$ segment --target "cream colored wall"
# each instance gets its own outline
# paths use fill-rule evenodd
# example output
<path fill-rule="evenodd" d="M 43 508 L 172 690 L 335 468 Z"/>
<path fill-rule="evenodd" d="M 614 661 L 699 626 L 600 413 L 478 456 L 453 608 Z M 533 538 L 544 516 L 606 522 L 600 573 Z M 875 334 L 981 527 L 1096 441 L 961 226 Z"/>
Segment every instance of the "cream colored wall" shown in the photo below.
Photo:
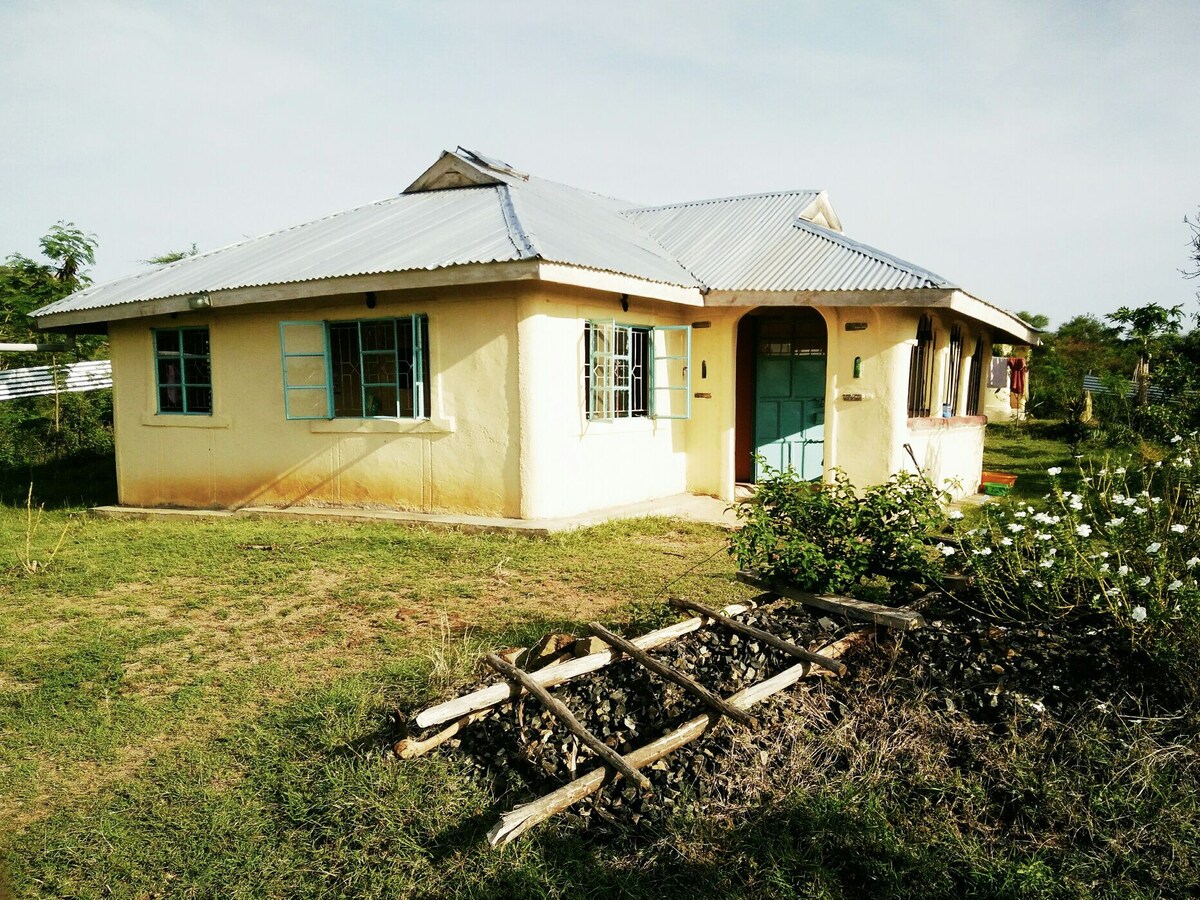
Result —
<path fill-rule="evenodd" d="M 736 367 L 736 342 L 737 326 L 744 310 L 705 309 L 695 311 L 693 321 L 708 324 L 692 328 L 692 408 L 687 430 L 687 491 L 704 494 L 732 502 L 735 477 Z"/>
<path fill-rule="evenodd" d="M 586 420 L 584 389 L 584 327 L 587 320 L 610 320 L 629 325 L 687 324 L 696 310 L 631 298 L 629 311 L 622 311 L 619 295 L 578 289 L 542 286 L 541 290 L 528 294 L 519 305 L 518 341 L 520 349 L 520 422 L 523 437 L 520 470 L 523 489 L 519 514 L 526 518 L 555 517 L 681 493 L 687 489 L 687 421 L 635 418 L 604 422 Z"/>
<path fill-rule="evenodd" d="M 520 514 L 519 411 L 516 358 L 517 301 L 514 287 L 380 294 L 375 310 L 367 309 L 361 295 L 278 308 L 263 306 L 112 323 L 110 333 L 114 373 L 118 479 L 121 504 L 145 506 L 226 507 L 303 504 L 375 506 L 513 516 Z M 423 313 L 429 316 L 431 420 L 349 420 L 289 421 L 285 418 L 279 342 L 279 320 L 391 317 Z M 209 325 L 212 358 L 214 410 L 213 416 L 156 415 L 151 328 Z"/>

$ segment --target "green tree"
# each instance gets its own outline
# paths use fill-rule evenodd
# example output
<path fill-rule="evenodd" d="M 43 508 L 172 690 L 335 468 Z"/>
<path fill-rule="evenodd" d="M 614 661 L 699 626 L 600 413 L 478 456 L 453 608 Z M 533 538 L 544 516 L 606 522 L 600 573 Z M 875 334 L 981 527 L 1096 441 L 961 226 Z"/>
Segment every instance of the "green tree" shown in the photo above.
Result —
<path fill-rule="evenodd" d="M 0 268 L 0 336 L 9 341 L 28 342 L 37 340 L 38 331 L 30 315 L 35 309 L 69 295 L 91 283 L 84 266 L 94 265 L 97 242 L 95 236 L 84 232 L 73 223 L 59 221 L 40 241 L 42 252 L 49 262 L 40 262 L 18 253 L 10 254 Z"/>
<path fill-rule="evenodd" d="M 1137 349 L 1139 360 L 1136 376 L 1138 405 L 1143 407 L 1148 403 L 1151 351 L 1157 349 L 1166 337 L 1180 334 L 1182 327 L 1182 304 L 1168 308 L 1154 302 L 1137 308 L 1121 307 L 1114 313 L 1107 314 L 1105 318 L 1121 327 L 1125 341 Z"/>

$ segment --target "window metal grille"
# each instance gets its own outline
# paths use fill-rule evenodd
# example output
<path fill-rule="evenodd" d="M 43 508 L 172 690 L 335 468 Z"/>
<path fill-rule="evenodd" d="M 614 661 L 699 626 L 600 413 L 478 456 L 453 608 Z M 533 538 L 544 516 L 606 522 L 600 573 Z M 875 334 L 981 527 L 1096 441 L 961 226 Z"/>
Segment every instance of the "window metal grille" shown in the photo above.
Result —
<path fill-rule="evenodd" d="M 661 326 L 657 327 L 622 325 L 609 321 L 586 321 L 584 335 L 584 387 L 586 416 L 590 420 L 599 421 L 623 418 L 687 418 L 690 414 L 690 326 Z"/>
<path fill-rule="evenodd" d="M 212 415 L 213 403 L 209 329 L 205 327 L 153 329 L 156 375 L 158 414 Z"/>
<path fill-rule="evenodd" d="M 963 347 L 963 336 L 961 327 L 957 324 L 952 327 L 949 340 L 948 368 L 943 397 L 943 404 L 947 406 L 950 415 L 956 415 L 958 410 L 959 392 L 961 376 Z"/>
<path fill-rule="evenodd" d="M 916 343 L 911 352 L 908 392 L 908 414 L 909 418 L 928 417 L 931 411 L 933 388 L 936 338 L 931 317 L 926 314 L 921 317 L 917 330 Z"/>
<path fill-rule="evenodd" d="M 428 418 L 429 389 L 425 374 L 427 369 L 428 321 L 424 315 L 403 318 L 358 320 L 343 322 L 283 322 L 281 328 L 286 414 L 288 419 L 337 418 Z"/>
<path fill-rule="evenodd" d="M 984 346 L 982 335 L 977 340 L 969 367 L 965 414 L 969 416 L 978 416 L 980 412 L 980 400 L 982 383 L 983 353 Z"/>

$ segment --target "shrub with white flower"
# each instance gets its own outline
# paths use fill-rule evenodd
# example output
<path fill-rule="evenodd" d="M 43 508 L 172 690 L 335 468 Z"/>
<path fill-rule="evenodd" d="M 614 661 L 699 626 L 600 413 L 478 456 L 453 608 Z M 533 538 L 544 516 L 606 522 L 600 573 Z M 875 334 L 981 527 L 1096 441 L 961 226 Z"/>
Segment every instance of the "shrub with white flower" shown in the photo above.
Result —
<path fill-rule="evenodd" d="M 1124 459 L 1093 470 L 1082 470 L 1078 491 L 1067 490 L 1060 479 L 1061 467 L 1050 467 L 1051 491 L 1040 504 L 995 503 L 982 508 L 983 522 L 960 536 L 963 553 L 946 561 L 970 576 L 983 603 L 998 615 L 1023 618 L 1102 614 L 1129 632 L 1134 642 L 1150 647 L 1170 635 L 1188 632 L 1200 640 L 1200 528 L 1200 491 L 1200 444 L 1194 434 L 1173 442 L 1163 459 L 1139 464 Z"/>

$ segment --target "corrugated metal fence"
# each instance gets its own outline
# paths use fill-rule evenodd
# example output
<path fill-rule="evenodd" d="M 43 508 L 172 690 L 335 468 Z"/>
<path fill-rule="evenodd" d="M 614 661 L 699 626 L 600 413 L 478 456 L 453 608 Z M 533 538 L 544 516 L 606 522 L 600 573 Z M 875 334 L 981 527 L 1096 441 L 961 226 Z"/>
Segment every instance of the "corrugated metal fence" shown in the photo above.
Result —
<path fill-rule="evenodd" d="M 50 396 L 56 393 L 83 392 L 112 387 L 111 363 L 108 359 L 59 365 L 0 370 L 0 401 L 26 397 Z"/>

